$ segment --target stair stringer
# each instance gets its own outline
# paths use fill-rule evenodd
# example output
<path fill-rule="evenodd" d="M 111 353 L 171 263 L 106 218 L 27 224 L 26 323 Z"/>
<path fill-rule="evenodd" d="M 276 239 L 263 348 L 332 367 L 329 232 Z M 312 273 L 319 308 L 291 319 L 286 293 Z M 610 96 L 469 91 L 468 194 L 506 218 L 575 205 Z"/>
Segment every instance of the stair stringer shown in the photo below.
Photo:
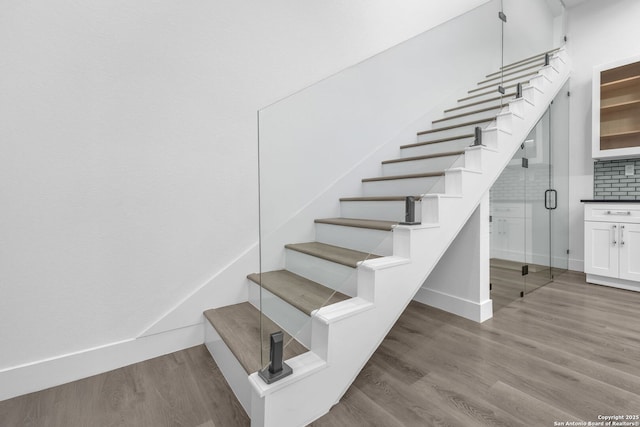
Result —
<path fill-rule="evenodd" d="M 535 97 L 517 100 L 512 111 L 499 114 L 495 122 L 482 132 L 486 145 L 476 162 L 477 171 L 460 168 L 446 172 L 456 174 L 456 178 L 450 180 L 456 188 L 446 188 L 446 195 L 425 195 L 422 200 L 422 226 L 397 226 L 394 231 L 394 255 L 361 263 L 357 270 L 357 297 L 319 309 L 312 316 L 311 351 L 287 361 L 295 373 L 277 383 L 267 385 L 254 373 L 248 377 L 252 387 L 251 414 L 252 426 L 299 426 L 306 425 L 324 414 L 339 401 L 431 272 L 448 247 L 478 206 L 484 194 L 488 191 L 569 77 L 569 66 L 565 51 L 561 50 L 552 60 L 552 68 L 533 84 Z"/>

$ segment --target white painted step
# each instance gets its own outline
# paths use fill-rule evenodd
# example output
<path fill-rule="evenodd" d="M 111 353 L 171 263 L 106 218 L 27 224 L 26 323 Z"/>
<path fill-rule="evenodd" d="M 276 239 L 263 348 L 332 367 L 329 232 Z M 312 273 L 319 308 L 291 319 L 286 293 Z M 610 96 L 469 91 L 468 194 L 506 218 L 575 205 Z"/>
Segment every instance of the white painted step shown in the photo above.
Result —
<path fill-rule="evenodd" d="M 464 104 L 481 101 L 497 97 L 501 95 L 498 91 L 496 86 L 492 89 L 488 89 L 471 93 L 464 96 L 458 99 L 458 103 Z M 506 92 L 505 95 L 515 92 L 517 83 L 506 83 L 504 86 Z M 527 83 L 524 81 L 523 85 Z"/>
<path fill-rule="evenodd" d="M 371 178 L 364 180 L 362 184 L 363 192 L 363 196 L 401 196 L 409 194 L 439 193 L 444 192 L 444 182 L 442 173 L 431 173 L 429 174 L 419 174 Z"/>
<path fill-rule="evenodd" d="M 492 73 L 477 83 L 477 87 L 482 86 L 493 83 L 499 81 L 503 78 L 506 79 L 510 79 L 516 77 L 522 77 L 533 72 L 535 72 L 544 65 L 544 59 L 536 59 L 536 60 L 522 65 L 522 66 L 504 70 L 504 73 L 496 72 Z"/>
<path fill-rule="evenodd" d="M 426 142 L 464 135 L 473 135 L 476 127 L 485 128 L 495 119 L 495 114 L 487 115 L 482 119 L 470 121 L 465 121 L 464 124 L 458 124 L 454 126 L 442 124 L 437 124 L 431 129 L 420 131 L 417 135 L 417 142 Z"/>
<path fill-rule="evenodd" d="M 516 85 L 519 83 L 524 84 L 528 82 L 530 78 L 537 74 L 539 70 L 530 70 L 525 73 L 521 75 L 505 76 L 504 79 L 494 79 L 491 81 L 478 86 L 468 91 L 468 94 L 471 95 L 483 92 L 490 91 L 495 91 L 500 85 L 506 88 L 506 87 Z"/>
<path fill-rule="evenodd" d="M 514 99 L 515 91 L 512 90 L 507 92 L 503 95 L 498 93 L 491 97 L 486 97 L 481 100 L 472 99 L 464 102 L 459 102 L 443 112 L 445 116 L 453 115 L 475 110 L 492 105 L 506 105 L 510 100 Z"/>
<path fill-rule="evenodd" d="M 362 260 L 378 258 L 378 255 L 365 253 L 315 242 L 285 245 L 286 255 L 285 266 L 286 270 L 340 292 L 349 296 L 356 296 L 356 270 L 357 262 Z"/>
<path fill-rule="evenodd" d="M 311 346 L 311 322 L 309 317 L 266 289 L 260 289 L 260 286 L 251 280 L 247 280 L 249 289 L 249 302 L 257 309 L 261 309 L 264 314 L 282 328 L 286 332 L 292 336 L 300 343 L 308 348 Z"/>
<path fill-rule="evenodd" d="M 377 219 L 400 222 L 405 220 L 405 197 L 401 196 L 395 196 L 391 197 L 365 197 L 343 198 L 340 201 L 340 208 L 341 216 L 347 218 Z M 416 203 L 416 218 L 420 218 L 422 203 Z"/>
<path fill-rule="evenodd" d="M 499 100 L 496 101 L 488 102 L 483 105 L 478 105 L 473 108 L 468 108 L 463 111 L 459 111 L 455 110 L 450 112 L 444 112 L 442 118 L 433 121 L 434 124 L 439 124 L 447 125 L 460 123 L 464 121 L 469 121 L 482 118 L 488 115 L 496 114 L 501 110 L 502 106 Z"/>
<path fill-rule="evenodd" d="M 432 122 L 433 129 L 449 126 L 458 125 L 469 122 L 483 119 L 494 116 L 498 113 L 502 107 L 498 104 L 492 103 L 491 108 L 483 107 L 469 112 L 474 114 L 461 113 L 443 117 Z"/>
<path fill-rule="evenodd" d="M 428 156 L 406 157 L 382 162 L 382 176 L 402 175 L 424 173 L 435 172 L 444 170 L 450 167 L 464 166 L 464 151 L 453 151 L 455 152 L 444 153 Z"/>
<path fill-rule="evenodd" d="M 383 221 L 375 219 L 349 218 L 331 218 L 327 219 L 319 219 L 315 221 L 316 241 L 322 243 L 368 253 L 375 253 L 379 255 L 387 256 L 393 254 L 393 242 L 392 233 L 393 227 L 398 223 L 389 221 Z"/>
<path fill-rule="evenodd" d="M 428 143 L 417 143 L 400 146 L 401 150 L 400 156 L 404 158 L 420 156 L 437 154 L 445 152 L 450 152 L 463 150 L 474 143 L 474 137 L 473 133 L 462 135 L 464 137 L 439 141 L 431 141 Z"/>
<path fill-rule="evenodd" d="M 345 295 L 337 292 L 286 270 L 278 270 L 248 275 L 249 297 L 249 302 L 257 308 L 261 308 L 263 313 L 309 349 L 311 345 L 311 314 L 320 308 L 349 298 Z"/>

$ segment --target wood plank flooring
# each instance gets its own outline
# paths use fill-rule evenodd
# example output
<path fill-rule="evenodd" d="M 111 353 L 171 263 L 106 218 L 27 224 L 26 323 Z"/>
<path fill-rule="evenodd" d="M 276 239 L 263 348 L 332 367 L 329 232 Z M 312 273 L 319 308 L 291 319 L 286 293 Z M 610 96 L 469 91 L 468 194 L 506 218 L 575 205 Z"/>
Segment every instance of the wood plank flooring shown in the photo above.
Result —
<path fill-rule="evenodd" d="M 249 426 L 250 421 L 205 347 L 202 345 L 102 374 L 49 389 L 0 402 L 0 427 L 109 427 L 113 426 L 150 427 L 210 427 Z"/>
<path fill-rule="evenodd" d="M 487 322 L 478 324 L 418 303 L 411 303 L 341 401 L 325 416 L 313 423 L 313 427 L 376 426 L 553 426 L 555 421 L 597 421 L 597 415 L 640 414 L 640 293 L 586 284 L 582 273 L 566 272 L 550 284 L 505 305 Z M 249 422 L 203 345 L 115 371 L 40 392 L 0 402 L 0 425 L 5 426 L 184 426 L 223 427 L 248 426 Z"/>
<path fill-rule="evenodd" d="M 502 307 L 490 321 L 479 324 L 413 302 L 401 317 L 338 405 L 312 425 L 316 427 L 353 425 L 377 426 L 553 426 L 555 421 L 598 421 L 598 414 L 640 414 L 640 293 L 586 284 L 582 273 L 568 272 L 556 278 L 554 282 Z"/>

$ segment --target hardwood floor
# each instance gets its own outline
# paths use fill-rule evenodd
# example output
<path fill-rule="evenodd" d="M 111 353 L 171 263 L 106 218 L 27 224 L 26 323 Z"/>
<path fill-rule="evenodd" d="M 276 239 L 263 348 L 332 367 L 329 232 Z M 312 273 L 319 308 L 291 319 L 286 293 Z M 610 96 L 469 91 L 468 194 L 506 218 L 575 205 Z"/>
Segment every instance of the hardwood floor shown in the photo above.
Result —
<path fill-rule="evenodd" d="M 123 368 L 35 393 L 0 402 L 0 426 L 5 427 L 97 427 L 110 426 L 162 427 L 166 426 L 203 427 L 249 426 L 249 420 L 205 347 L 202 345 Z"/>
<path fill-rule="evenodd" d="M 568 272 L 556 278 L 554 282 L 503 306 L 490 321 L 478 324 L 418 303 L 411 303 L 341 401 L 326 415 L 311 425 L 315 427 L 341 426 L 553 426 L 555 421 L 598 421 L 598 415 L 637 415 L 640 411 L 640 293 L 585 284 L 583 273 Z M 203 346 L 194 348 L 44 391 L 0 402 L 0 426 L 159 426 L 220 427 L 249 426 L 249 421 Z"/>
<path fill-rule="evenodd" d="M 598 421 L 598 415 L 616 414 L 635 415 L 640 413 L 640 293 L 585 284 L 583 273 L 568 272 L 556 278 L 555 282 L 506 305 L 489 321 L 479 324 L 413 302 L 399 320 L 338 405 L 312 426 L 318 427 L 354 425 L 377 426 L 553 426 L 555 421 Z"/>

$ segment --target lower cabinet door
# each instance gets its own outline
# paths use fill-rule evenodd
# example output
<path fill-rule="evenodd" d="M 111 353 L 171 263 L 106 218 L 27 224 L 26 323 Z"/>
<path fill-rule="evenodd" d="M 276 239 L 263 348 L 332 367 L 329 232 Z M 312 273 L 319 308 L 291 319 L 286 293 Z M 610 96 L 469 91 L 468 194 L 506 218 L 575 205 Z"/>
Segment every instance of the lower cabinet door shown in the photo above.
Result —
<path fill-rule="evenodd" d="M 640 224 L 619 224 L 620 248 L 619 253 L 620 259 L 619 268 L 620 266 L 619 277 L 622 279 L 631 280 L 640 282 Z"/>
<path fill-rule="evenodd" d="M 593 222 L 585 221 L 585 273 L 610 277 L 618 277 L 618 256 L 619 252 L 618 233 L 618 224 L 614 223 L 600 222 Z"/>

